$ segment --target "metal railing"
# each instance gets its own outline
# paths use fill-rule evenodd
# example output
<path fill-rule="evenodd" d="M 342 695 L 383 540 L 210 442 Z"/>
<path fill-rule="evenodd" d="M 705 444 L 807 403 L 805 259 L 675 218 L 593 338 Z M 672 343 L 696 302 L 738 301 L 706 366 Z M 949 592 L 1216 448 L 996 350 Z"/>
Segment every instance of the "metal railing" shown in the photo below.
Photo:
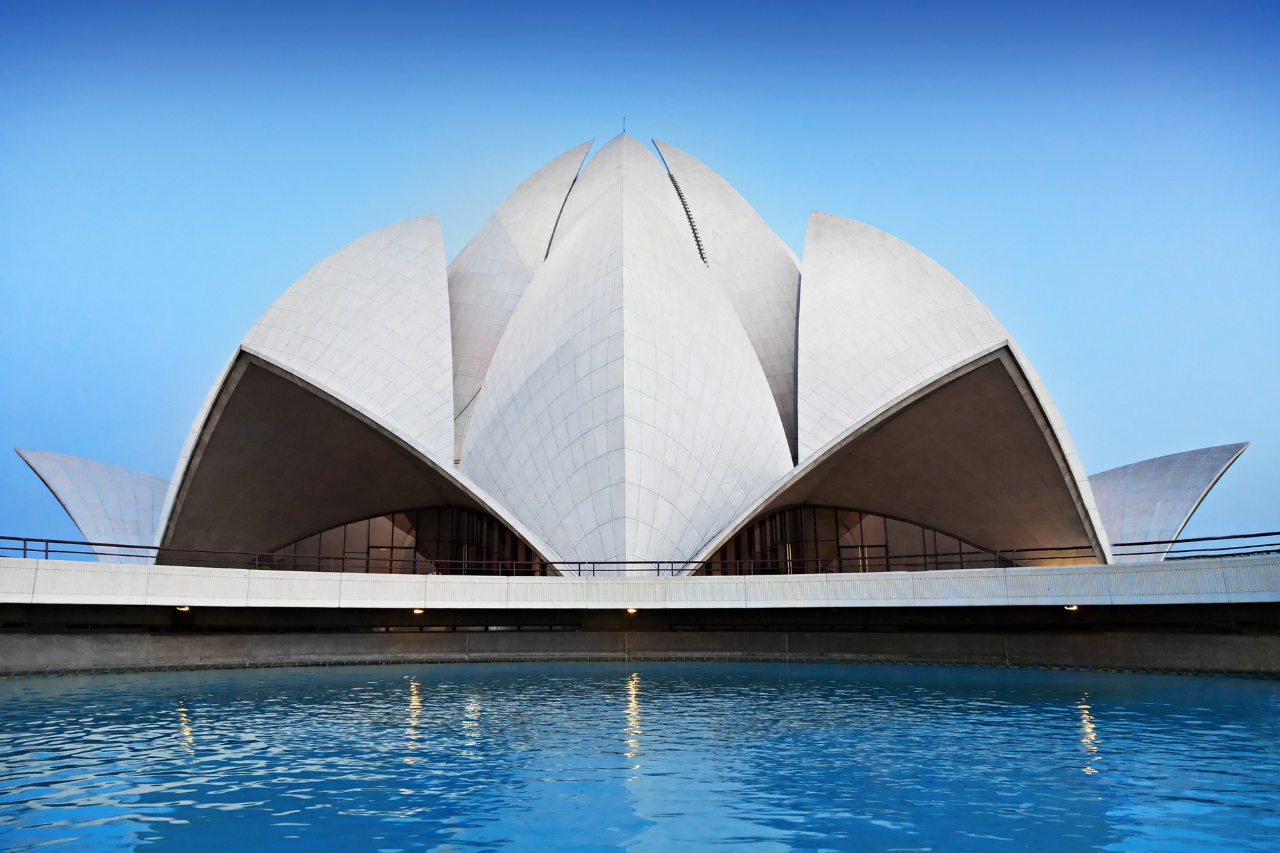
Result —
<path fill-rule="evenodd" d="M 675 576 L 691 574 L 732 576 L 903 571 L 927 571 L 1093 563 L 1094 555 L 1088 546 L 980 551 L 969 549 L 952 552 L 920 554 L 894 554 L 881 545 L 860 546 L 856 555 L 821 558 L 771 557 L 732 560 L 680 561 L 541 561 L 434 559 L 415 554 L 393 557 L 294 555 L 200 549 L 183 549 L 41 538 L 0 536 L 0 556 L 49 559 L 88 559 L 264 570 L 433 575 L 555 576 Z M 1280 531 L 1222 536 L 1120 543 L 1113 544 L 1114 556 L 1177 560 L 1213 557 L 1251 556 L 1280 553 Z"/>

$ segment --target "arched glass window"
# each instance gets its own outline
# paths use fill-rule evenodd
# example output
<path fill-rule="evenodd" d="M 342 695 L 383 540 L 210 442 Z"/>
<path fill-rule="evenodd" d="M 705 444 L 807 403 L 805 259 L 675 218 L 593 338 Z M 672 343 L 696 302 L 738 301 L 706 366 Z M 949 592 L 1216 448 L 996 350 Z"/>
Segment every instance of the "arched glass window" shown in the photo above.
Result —
<path fill-rule="evenodd" d="M 740 574 L 913 571 L 986 568 L 1013 564 L 993 553 L 951 535 L 907 521 L 854 509 L 824 506 L 797 506 L 777 511 L 746 526 L 695 573 L 707 575 Z"/>
<path fill-rule="evenodd" d="M 385 573 L 459 573 L 546 574 L 546 567 L 539 555 L 496 518 L 486 513 L 461 507 L 426 507 L 401 511 L 355 521 L 308 536 L 275 551 L 270 558 L 272 568 L 320 571 L 341 571 Z"/>

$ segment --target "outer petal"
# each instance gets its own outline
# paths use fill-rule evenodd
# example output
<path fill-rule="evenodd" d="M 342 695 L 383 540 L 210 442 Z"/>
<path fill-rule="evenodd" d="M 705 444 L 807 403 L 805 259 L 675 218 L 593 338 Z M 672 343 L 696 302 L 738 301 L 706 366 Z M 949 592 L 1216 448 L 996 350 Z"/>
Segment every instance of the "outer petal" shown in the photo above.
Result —
<path fill-rule="evenodd" d="M 1128 542 L 1175 540 L 1210 490 L 1248 446 L 1248 442 L 1193 450 L 1150 459 L 1091 475 L 1089 479 L 1109 536 L 1113 541 Z M 1117 562 L 1139 562 L 1165 558 L 1170 545 L 1126 549 L 1135 553 L 1115 557 Z"/>
<path fill-rule="evenodd" d="M 317 265 L 280 296 L 244 338 L 243 348 L 276 363 L 339 398 L 447 465 L 452 459 L 452 382 L 448 294 L 441 235 L 437 216 L 432 214 L 385 227 L 349 244 Z"/>
<path fill-rule="evenodd" d="M 447 280 L 437 216 L 430 215 L 389 226 L 356 241 L 324 260 L 286 291 L 252 329 L 215 384 L 196 419 L 175 471 L 157 543 L 167 548 L 267 552 L 311 533 L 354 519 L 412 506 L 454 504 L 480 508 L 504 520 L 547 558 L 551 553 L 452 469 L 452 374 Z"/>
<path fill-rule="evenodd" d="M 1109 547 L 1084 470 L 1060 415 L 1043 384 L 1005 330 L 971 292 L 931 259 L 897 238 L 862 223 L 814 211 L 807 231 L 799 322 L 798 393 L 799 444 L 801 461 L 856 429 L 892 403 L 938 379 L 984 353 L 1006 345 L 1032 391 L 1031 405 L 1042 413 L 1049 427 L 1048 439 L 1089 538 L 1101 560 L 1109 560 Z"/>
<path fill-rule="evenodd" d="M 59 501 L 88 542 L 143 546 L 152 546 L 169 482 L 163 478 L 139 471 L 88 459 L 61 454 L 17 448 L 16 452 L 41 479 Z M 137 556 L 120 556 L 131 553 L 126 549 L 95 547 L 101 561 L 125 563 L 151 563 L 153 558 L 149 552 L 137 552 Z"/>
<path fill-rule="evenodd" d="M 210 560 L 220 560 L 219 551 L 267 553 L 307 535 L 351 521 L 411 507 L 456 505 L 483 510 L 503 521 L 547 560 L 556 556 L 514 518 L 453 469 L 360 410 L 279 364 L 243 349 L 238 352 L 213 395 L 206 417 L 199 424 L 163 530 L 161 562 L 191 562 L 191 551 L 207 552 Z"/>
<path fill-rule="evenodd" d="M 725 288 L 749 337 L 767 379 L 794 457 L 796 456 L 796 343 L 800 280 L 799 263 L 792 252 L 733 187 L 705 165 L 681 151 L 657 140 L 653 141 L 682 190 L 699 233 L 710 272 Z"/>
<path fill-rule="evenodd" d="M 548 259 L 514 313 L 496 353 L 466 441 L 461 469 L 497 497 L 568 560 L 681 560 L 687 558 L 790 467 L 789 454 L 770 391 L 731 302 L 700 259 L 674 189 L 653 156 L 631 137 L 620 136 L 606 144 L 584 169 L 567 204 Z"/>
<path fill-rule="evenodd" d="M 1090 526 L 1049 420 L 1038 404 L 1032 384 L 1009 347 L 1002 345 L 973 358 L 934 380 L 895 399 L 805 460 L 758 505 L 740 519 L 714 547 L 757 518 L 789 505 L 842 506 L 902 519 L 944 532 L 1025 563 L 1106 561 L 1106 553 Z M 1084 552 L 1028 551 L 1083 546 Z"/>
<path fill-rule="evenodd" d="M 510 317 L 533 276 L 546 257 L 558 219 L 581 166 L 594 140 L 590 140 L 572 149 L 543 166 L 507 197 L 475 236 L 448 266 L 454 377 L 454 460 L 459 460 L 472 412 L 471 405 L 483 384 L 490 363 Z"/>

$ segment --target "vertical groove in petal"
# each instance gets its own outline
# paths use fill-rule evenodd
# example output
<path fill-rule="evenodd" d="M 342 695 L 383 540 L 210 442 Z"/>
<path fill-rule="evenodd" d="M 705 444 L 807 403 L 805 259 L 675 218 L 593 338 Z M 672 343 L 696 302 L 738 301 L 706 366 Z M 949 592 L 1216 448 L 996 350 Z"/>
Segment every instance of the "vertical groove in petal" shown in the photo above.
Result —
<path fill-rule="evenodd" d="M 549 253 L 558 222 L 583 161 L 594 139 L 571 149 L 540 168 L 507 197 L 477 233 L 448 266 L 448 275 L 453 363 L 454 460 L 460 459 L 463 443 L 473 412 L 473 405 L 509 319 L 535 273 Z"/>
<path fill-rule="evenodd" d="M 635 140 L 622 135 L 609 142 L 584 168 L 562 216 L 552 251 L 515 311 L 495 355 L 465 445 L 461 469 L 498 498 L 567 560 L 662 560 L 687 558 L 790 467 L 786 439 L 750 342 L 728 297 L 710 276 L 689 239 L 687 221 L 657 160 Z"/>
<path fill-rule="evenodd" d="M 687 200 L 711 274 L 726 290 L 748 335 L 769 384 L 794 459 L 797 455 L 796 422 L 796 345 L 800 276 L 799 261 L 737 191 L 703 163 L 670 145 L 653 140 Z"/>

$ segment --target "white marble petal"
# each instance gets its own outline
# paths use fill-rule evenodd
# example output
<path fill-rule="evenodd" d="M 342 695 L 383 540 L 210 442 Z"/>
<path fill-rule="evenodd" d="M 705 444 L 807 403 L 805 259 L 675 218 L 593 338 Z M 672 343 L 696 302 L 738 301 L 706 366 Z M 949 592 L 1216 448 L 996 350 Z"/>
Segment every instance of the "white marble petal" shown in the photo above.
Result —
<path fill-rule="evenodd" d="M 584 168 L 567 203 L 548 258 L 513 313 L 480 392 L 462 456 L 462 470 L 568 560 L 684 560 L 791 468 L 790 454 L 769 386 L 730 299 L 699 258 L 676 194 L 655 156 L 625 134 L 610 141 Z"/>
<path fill-rule="evenodd" d="M 1224 473 L 1247 448 L 1248 442 L 1199 449 L 1153 458 L 1091 475 L 1089 479 L 1110 539 L 1114 542 L 1166 541 L 1176 539 L 1202 501 Z M 1133 563 L 1163 559 L 1171 545 L 1123 548 L 1130 554 L 1116 556 L 1116 562 Z"/>
<path fill-rule="evenodd" d="M 164 478 L 124 467 L 69 455 L 24 449 L 15 449 L 56 497 L 88 542 L 151 547 L 156 534 L 169 482 Z M 149 551 L 133 551 L 127 548 L 94 547 L 100 561 L 115 563 L 151 563 L 153 557 Z"/>
<path fill-rule="evenodd" d="M 407 440 L 445 466 L 452 463 L 453 407 L 448 288 L 438 216 L 431 214 L 391 225 L 358 239 L 322 261 L 281 295 L 247 334 L 241 347 L 285 368 L 344 401 Z"/>
<path fill-rule="evenodd" d="M 454 382 L 454 460 L 459 459 L 472 413 L 472 406 L 508 321 L 533 276 L 545 259 L 558 218 L 577 174 L 594 140 L 590 140 L 568 151 L 544 165 L 512 192 L 448 266 Z"/>
<path fill-rule="evenodd" d="M 1101 552 L 1109 558 L 1109 547 L 1084 470 L 1065 425 L 1043 383 L 1001 324 L 967 288 L 922 252 L 891 235 L 858 221 L 813 211 L 807 229 L 800 308 L 797 369 L 799 456 L 802 461 L 856 428 L 894 400 L 938 378 L 983 352 L 1008 344 L 1034 392 L 1038 404 L 1052 428 L 1075 489 Z"/>
<path fill-rule="evenodd" d="M 796 452 L 796 355 L 797 315 L 800 280 L 799 260 L 737 191 L 708 167 L 680 150 L 656 140 L 654 144 L 679 183 L 700 236 L 710 272 L 725 288 L 749 337 L 767 379 L 794 456 Z"/>

